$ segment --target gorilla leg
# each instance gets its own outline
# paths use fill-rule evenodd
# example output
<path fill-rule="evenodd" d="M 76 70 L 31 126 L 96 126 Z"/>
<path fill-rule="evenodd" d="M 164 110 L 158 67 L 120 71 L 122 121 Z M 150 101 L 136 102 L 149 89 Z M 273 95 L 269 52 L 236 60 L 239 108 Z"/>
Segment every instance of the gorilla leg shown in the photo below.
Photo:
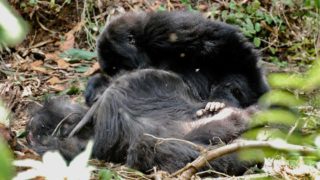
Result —
<path fill-rule="evenodd" d="M 148 133 L 162 137 L 183 137 L 181 126 L 178 124 L 182 121 L 191 121 L 192 117 L 195 117 L 195 113 L 203 104 L 196 101 L 190 94 L 188 86 L 186 86 L 180 77 L 175 74 L 161 70 L 145 69 L 126 74 L 114 80 L 104 93 L 100 99 L 93 115 L 95 118 L 95 134 L 94 155 L 100 159 L 110 160 L 116 162 L 123 162 L 129 147 L 137 137 L 144 133 Z"/>
<path fill-rule="evenodd" d="M 221 143 L 228 143 L 235 139 L 237 139 L 243 132 L 247 130 L 250 119 L 251 116 L 258 111 L 257 106 L 251 106 L 245 109 L 241 109 L 230 107 L 225 108 L 213 116 L 207 118 L 203 118 L 196 121 L 192 122 L 192 129 L 189 133 L 184 136 L 184 139 L 197 143 L 209 145 L 209 144 L 213 145 Z"/>
<path fill-rule="evenodd" d="M 238 109 L 227 108 L 211 118 L 206 118 L 197 120 L 193 118 L 196 111 L 204 104 L 195 99 L 189 91 L 188 86 L 184 83 L 180 77 L 175 74 L 161 70 L 146 69 L 136 71 L 122 76 L 111 83 L 100 99 L 93 115 L 95 122 L 95 133 L 94 156 L 100 159 L 116 162 L 126 162 L 130 166 L 145 171 L 155 166 L 163 170 L 168 170 L 171 172 L 184 166 L 184 165 L 197 157 L 199 153 L 193 148 L 180 142 L 171 142 L 159 145 L 153 140 L 145 137 L 145 133 L 161 138 L 175 138 L 188 140 L 199 144 L 208 145 L 215 136 L 225 142 L 229 142 L 238 137 L 240 133 L 246 129 L 248 121 L 247 113 L 238 113 Z M 243 168 L 237 165 L 241 163 L 232 158 L 232 162 L 229 162 L 230 157 L 236 157 L 236 155 L 233 155 L 213 161 L 212 165 L 223 172 L 229 172 L 233 171 L 237 173 L 243 172 Z M 231 112 L 227 115 L 219 115 L 227 112 Z"/>
<path fill-rule="evenodd" d="M 128 166 L 133 168 L 138 169 L 144 172 L 150 172 L 154 166 L 155 167 L 160 170 L 164 170 L 168 172 L 172 173 L 182 168 L 200 156 L 201 154 L 197 148 L 185 142 L 180 141 L 176 140 L 158 140 L 148 136 L 143 136 L 130 146 L 126 163 Z M 208 166 L 198 170 L 200 171 L 205 170 L 212 169 L 218 172 L 225 173 L 231 175 L 241 175 L 249 168 L 255 165 L 256 163 L 245 161 L 241 161 L 238 157 L 237 153 L 233 153 L 218 158 L 212 161 L 210 161 Z M 204 145 L 202 146 L 209 149 L 219 146 L 209 146 Z"/>

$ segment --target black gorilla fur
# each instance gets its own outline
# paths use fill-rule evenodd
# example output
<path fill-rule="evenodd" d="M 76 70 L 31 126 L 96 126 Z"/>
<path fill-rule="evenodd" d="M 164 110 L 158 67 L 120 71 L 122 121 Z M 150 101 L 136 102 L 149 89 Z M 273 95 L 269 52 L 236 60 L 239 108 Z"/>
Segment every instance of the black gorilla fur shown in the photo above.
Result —
<path fill-rule="evenodd" d="M 102 69 L 107 74 L 112 76 L 122 70 L 129 70 L 150 67 L 172 71 L 178 73 L 183 79 L 192 89 L 194 95 L 205 101 L 210 101 L 210 90 L 220 82 L 226 75 L 235 74 L 242 74 L 247 80 L 249 89 L 252 93 L 252 97 L 249 102 L 240 102 L 241 107 L 245 107 L 256 102 L 259 97 L 269 89 L 257 64 L 259 57 L 256 51 L 253 47 L 243 36 L 238 29 L 230 25 L 224 23 L 207 20 L 197 14 L 185 12 L 159 12 L 157 13 L 129 13 L 114 20 L 107 26 L 98 39 L 97 48 L 99 62 Z M 88 94 L 94 94 L 93 89 L 88 88 Z"/>
<path fill-rule="evenodd" d="M 186 140 L 209 148 L 221 142 L 228 143 L 237 138 L 247 129 L 249 117 L 257 108 L 250 106 L 255 104 L 260 96 L 269 90 L 258 64 L 259 56 L 252 46 L 237 29 L 232 26 L 222 23 L 209 21 L 196 14 L 184 12 L 158 12 L 160 13 L 138 14 L 130 13 L 116 19 L 109 24 L 99 37 L 97 47 L 99 61 L 101 68 L 111 79 L 101 74 L 93 77 L 88 83 L 85 95 L 87 104 L 91 107 L 82 120 L 77 119 L 78 124 L 69 136 L 76 135 L 71 138 L 80 136 L 88 121 L 94 124 L 94 140 L 93 155 L 97 158 L 115 162 L 125 163 L 131 167 L 147 172 L 155 166 L 162 170 L 172 172 L 181 168 L 198 156 L 199 152 L 191 145 L 181 141 L 167 140 L 159 143 L 156 137 L 161 138 L 174 138 Z M 231 154 L 210 162 L 211 167 L 218 171 L 234 175 L 242 174 L 251 163 L 240 162 L 236 154 Z M 227 106 L 215 114 L 197 117 L 197 111 L 205 108 L 208 102 L 213 101 L 225 102 Z M 62 140 L 68 139 L 63 136 Z"/>
<path fill-rule="evenodd" d="M 173 138 L 186 140 L 207 148 L 212 148 L 221 143 L 228 143 L 237 138 L 247 127 L 250 115 L 257 111 L 254 105 L 243 110 L 231 107 L 226 107 L 213 116 L 198 119 L 195 113 L 207 103 L 198 100 L 193 94 L 191 89 L 182 79 L 179 75 L 168 71 L 151 69 L 144 69 L 126 73 L 115 78 L 99 99 L 87 114 L 93 120 L 94 128 L 88 124 L 72 137 L 68 139 L 66 136 L 81 119 L 87 110 L 76 105 L 60 99 L 54 99 L 49 101 L 36 113 L 28 125 L 30 143 L 36 151 L 41 153 L 45 150 L 58 149 L 66 157 L 70 159 L 82 150 L 88 139 L 94 136 L 95 143 L 93 149 L 93 156 L 99 159 L 126 164 L 131 167 L 146 172 L 155 166 L 159 169 L 174 172 L 199 156 L 200 152 L 197 148 L 187 143 L 176 140 L 168 140 L 160 141 L 156 138 Z M 243 174 L 253 163 L 240 161 L 235 153 L 220 158 L 210 162 L 210 167 L 217 171 L 234 175 Z M 62 124 L 60 131 L 54 137 L 50 136 L 57 125 L 63 118 L 67 119 Z M 78 116 L 67 116 L 72 113 Z M 227 77 L 228 83 L 232 83 Z M 38 136 L 42 138 L 33 138 Z"/>
<path fill-rule="evenodd" d="M 181 168 L 187 163 L 195 159 L 200 153 L 191 146 L 183 142 L 175 141 L 169 141 L 158 143 L 157 140 L 147 135 L 148 134 L 161 138 L 173 138 L 184 139 L 204 146 L 215 145 L 221 141 L 227 143 L 237 138 L 247 127 L 249 118 L 248 115 L 255 111 L 251 106 L 249 109 L 241 111 L 235 108 L 226 108 L 212 117 L 196 119 L 196 111 L 206 104 L 200 101 L 193 95 L 192 90 L 182 79 L 179 75 L 167 71 L 150 69 L 145 69 L 129 73 L 119 77 L 113 82 L 109 86 L 101 97 L 97 102 L 98 106 L 93 114 L 95 127 L 95 143 L 93 149 L 94 156 L 100 159 L 116 162 L 125 162 L 130 166 L 138 169 L 144 171 L 150 170 L 154 166 L 167 171 L 172 172 Z M 241 166 L 235 155 L 228 155 L 212 162 L 211 166 L 216 170 L 230 174 L 240 174 L 244 172 L 246 166 Z"/>
<path fill-rule="evenodd" d="M 93 137 L 93 128 L 92 124 L 88 124 L 75 136 L 71 138 L 66 138 L 70 132 L 87 112 L 87 108 L 85 108 L 77 104 L 70 102 L 69 98 L 62 96 L 63 97 L 52 98 L 48 99 L 42 106 L 34 107 L 30 115 L 32 116 L 26 127 L 27 135 L 27 140 L 30 145 L 34 150 L 40 154 L 42 154 L 49 150 L 59 150 L 67 160 L 71 160 L 79 153 L 84 150 L 86 144 L 90 137 Z M 56 132 L 53 131 L 56 129 Z"/>

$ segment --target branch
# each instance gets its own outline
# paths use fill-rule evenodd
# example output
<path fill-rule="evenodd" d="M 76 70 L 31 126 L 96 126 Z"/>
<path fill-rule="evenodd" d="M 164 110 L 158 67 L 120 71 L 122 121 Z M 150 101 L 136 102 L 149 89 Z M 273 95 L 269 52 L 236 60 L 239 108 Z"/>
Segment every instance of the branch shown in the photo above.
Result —
<path fill-rule="evenodd" d="M 161 144 L 161 142 L 170 141 L 176 141 L 185 143 L 192 146 L 198 150 L 198 151 L 202 152 L 206 150 L 207 149 L 203 147 L 190 141 L 185 140 L 176 138 L 163 138 L 157 137 L 153 135 L 146 133 L 143 134 L 146 136 L 148 136 L 160 141 Z"/>
<path fill-rule="evenodd" d="M 232 153 L 241 150 L 239 149 L 256 148 L 264 148 L 266 147 L 284 151 L 296 151 L 309 154 L 309 153 L 313 153 L 316 152 L 316 149 L 308 147 L 290 144 L 286 143 L 286 142 L 281 140 L 265 141 L 255 141 L 241 140 L 243 141 L 238 141 L 234 143 L 227 145 L 221 147 L 213 150 L 208 151 L 200 156 L 191 163 L 188 164 L 183 168 L 171 175 L 171 177 L 178 176 L 182 179 L 191 179 L 191 178 L 198 170 L 206 165 L 206 163 L 224 155 Z"/>

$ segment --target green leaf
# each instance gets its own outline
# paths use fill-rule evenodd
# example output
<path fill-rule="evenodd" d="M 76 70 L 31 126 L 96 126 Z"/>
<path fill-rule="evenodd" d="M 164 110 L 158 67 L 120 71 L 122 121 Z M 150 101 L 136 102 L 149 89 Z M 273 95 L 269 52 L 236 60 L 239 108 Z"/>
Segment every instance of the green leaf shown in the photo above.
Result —
<path fill-rule="evenodd" d="M 82 93 L 81 92 L 81 91 L 78 87 L 74 86 L 71 86 L 66 93 L 68 95 L 74 95 Z"/>
<path fill-rule="evenodd" d="M 14 168 L 13 170 L 12 161 L 12 155 L 8 148 L 8 147 L 0 137 L 0 179 L 3 180 L 7 180 L 12 179 Z"/>
<path fill-rule="evenodd" d="M 274 56 L 277 50 L 276 49 L 276 48 L 269 46 L 271 47 L 268 47 L 269 50 Z"/>
<path fill-rule="evenodd" d="M 292 94 L 291 93 L 279 90 L 272 90 L 264 95 L 260 98 L 259 103 L 264 105 L 265 106 L 269 107 L 272 105 L 280 105 L 286 107 L 292 107 L 296 106 L 301 105 L 305 102 Z"/>
<path fill-rule="evenodd" d="M 257 10 L 260 8 L 261 4 L 258 0 L 255 0 L 252 4 L 252 8 L 256 11 Z"/>
<path fill-rule="evenodd" d="M 307 74 L 306 81 L 304 85 L 304 88 L 309 91 L 317 88 L 320 87 L 320 64 L 318 59 L 316 62 L 315 60 L 315 64 L 313 64 L 312 68 L 305 74 Z"/>
<path fill-rule="evenodd" d="M 255 28 L 256 32 L 260 32 L 261 31 L 261 27 L 260 23 L 255 23 Z"/>
<path fill-rule="evenodd" d="M 36 5 L 38 2 L 38 0 L 29 0 L 29 4 L 32 5 Z"/>
<path fill-rule="evenodd" d="M 237 5 L 236 4 L 234 1 L 231 1 L 229 4 L 229 8 L 233 10 L 235 10 Z"/>
<path fill-rule="evenodd" d="M 311 0 L 305 0 L 305 5 L 307 6 L 311 6 Z"/>
<path fill-rule="evenodd" d="M 112 180 L 110 179 L 115 180 L 121 180 L 121 177 L 116 174 L 116 173 L 112 171 L 107 169 L 104 169 L 100 171 L 99 174 L 99 180 Z"/>
<path fill-rule="evenodd" d="M 164 5 L 160 5 L 157 10 L 158 11 L 166 11 L 166 7 L 165 9 Z M 100 32 L 101 32 L 101 31 L 100 30 Z"/>
<path fill-rule="evenodd" d="M 251 127 L 255 127 L 259 126 L 277 124 L 281 124 L 290 126 L 294 125 L 297 121 L 298 119 L 296 115 L 291 112 L 286 110 L 276 109 L 271 109 L 273 110 L 269 110 L 256 114 L 253 119 L 252 121 L 251 119 L 250 125 Z"/>
<path fill-rule="evenodd" d="M 75 49 L 70 49 L 61 54 L 60 55 L 63 59 L 64 57 L 66 61 L 73 62 L 81 60 L 87 60 L 87 61 L 91 60 L 97 56 L 95 52 L 85 51 L 87 50 Z"/>
<path fill-rule="evenodd" d="M 261 43 L 261 42 L 260 38 L 256 37 L 254 39 L 254 44 L 256 47 L 260 47 Z"/>
<path fill-rule="evenodd" d="M 284 89 L 285 88 L 302 89 L 303 86 L 305 82 L 305 78 L 304 78 L 301 76 L 293 74 L 276 73 L 274 74 L 269 75 L 268 80 L 270 85 L 275 88 L 280 88 Z"/>
<path fill-rule="evenodd" d="M 320 8 L 320 0 L 315 0 L 315 6 L 316 8 Z"/>
<path fill-rule="evenodd" d="M 86 72 L 89 68 L 89 66 L 78 66 L 80 67 L 76 67 L 75 70 L 76 72 L 81 73 L 82 73 Z"/>

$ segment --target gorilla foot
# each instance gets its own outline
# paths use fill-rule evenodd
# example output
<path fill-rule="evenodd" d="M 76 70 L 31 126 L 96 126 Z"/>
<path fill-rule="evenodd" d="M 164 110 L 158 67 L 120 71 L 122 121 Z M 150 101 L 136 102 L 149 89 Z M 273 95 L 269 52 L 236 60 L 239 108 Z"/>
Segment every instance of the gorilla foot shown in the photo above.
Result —
<path fill-rule="evenodd" d="M 196 112 L 197 117 L 200 118 L 201 118 L 205 116 L 209 116 L 209 117 L 215 114 L 221 110 L 222 109 L 226 107 L 225 103 L 219 102 L 208 102 L 204 109 L 201 109 Z"/>

